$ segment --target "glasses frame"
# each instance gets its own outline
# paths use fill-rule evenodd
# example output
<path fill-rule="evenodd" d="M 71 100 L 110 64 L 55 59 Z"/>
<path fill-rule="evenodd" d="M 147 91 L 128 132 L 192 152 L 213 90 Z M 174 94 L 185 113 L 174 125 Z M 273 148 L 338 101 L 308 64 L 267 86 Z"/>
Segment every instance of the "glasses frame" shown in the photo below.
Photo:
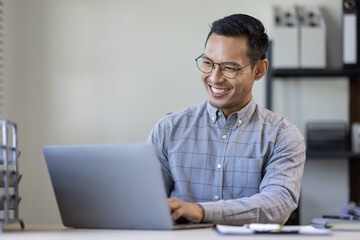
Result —
<path fill-rule="evenodd" d="M 251 61 L 247 64 L 238 68 L 236 68 L 237 71 L 235 76 L 233 77 L 229 77 L 224 75 L 223 72 L 223 68 L 221 68 L 221 64 L 224 64 L 222 63 L 216 63 L 212 60 L 209 58 L 205 58 L 212 62 L 212 67 L 210 71 L 208 72 L 202 71 L 198 63 L 198 60 L 204 56 L 204 54 L 203 52 L 200 56 L 195 59 L 197 67 L 202 73 L 209 74 L 215 69 L 215 65 L 218 65 L 221 73 L 225 78 L 229 79 L 233 79 L 237 77 L 240 70 L 241 70 L 255 62 L 256 62 L 262 59 L 259 59 Z"/>

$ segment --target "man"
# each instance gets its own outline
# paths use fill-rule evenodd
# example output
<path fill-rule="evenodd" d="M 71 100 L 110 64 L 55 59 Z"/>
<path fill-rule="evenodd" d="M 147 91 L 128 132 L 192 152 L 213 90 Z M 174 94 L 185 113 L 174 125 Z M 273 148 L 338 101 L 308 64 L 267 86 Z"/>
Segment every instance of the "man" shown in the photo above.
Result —
<path fill-rule="evenodd" d="M 285 119 L 257 105 L 252 97 L 252 88 L 255 81 L 261 79 L 265 74 L 269 64 L 265 56 L 269 42 L 265 29 L 260 21 L 248 15 L 235 14 L 214 22 L 206 41 L 204 53 L 195 60 L 201 73 L 201 78 L 209 97 L 208 101 L 167 116 L 160 120 L 154 128 L 148 141 L 154 144 L 159 159 L 161 163 L 167 192 L 169 197 L 168 201 L 174 221 L 185 220 L 193 222 L 211 222 L 221 224 L 241 225 L 254 222 L 272 222 L 284 224 L 298 203 L 305 158 L 305 149 L 304 138 L 296 127 Z"/>

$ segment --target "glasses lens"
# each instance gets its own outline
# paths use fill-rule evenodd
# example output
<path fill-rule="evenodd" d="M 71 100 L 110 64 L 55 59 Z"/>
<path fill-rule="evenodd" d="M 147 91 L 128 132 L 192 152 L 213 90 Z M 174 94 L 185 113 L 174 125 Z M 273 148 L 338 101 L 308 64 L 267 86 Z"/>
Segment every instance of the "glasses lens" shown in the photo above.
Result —
<path fill-rule="evenodd" d="M 227 78 L 235 78 L 237 76 L 238 70 L 236 66 L 230 65 L 221 65 L 221 71 L 223 75 Z"/>
<path fill-rule="evenodd" d="M 213 67 L 213 63 L 210 59 L 199 57 L 201 58 L 198 58 L 196 62 L 197 62 L 197 65 L 200 71 L 204 73 L 210 73 L 212 71 Z"/>

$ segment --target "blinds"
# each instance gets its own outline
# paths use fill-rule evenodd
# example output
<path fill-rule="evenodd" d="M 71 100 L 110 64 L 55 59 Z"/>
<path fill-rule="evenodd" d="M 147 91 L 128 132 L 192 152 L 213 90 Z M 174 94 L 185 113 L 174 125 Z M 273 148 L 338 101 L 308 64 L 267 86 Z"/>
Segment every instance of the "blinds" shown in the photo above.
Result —
<path fill-rule="evenodd" d="M 4 1 L 2 0 L 0 0 L 0 119 L 4 118 Z"/>

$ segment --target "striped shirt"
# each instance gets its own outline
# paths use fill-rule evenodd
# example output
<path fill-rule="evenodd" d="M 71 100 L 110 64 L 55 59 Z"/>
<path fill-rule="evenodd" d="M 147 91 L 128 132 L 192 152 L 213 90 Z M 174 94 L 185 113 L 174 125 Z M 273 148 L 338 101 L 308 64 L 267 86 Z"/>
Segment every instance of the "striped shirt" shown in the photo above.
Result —
<path fill-rule="evenodd" d="M 149 137 L 148 142 L 153 143 L 161 164 L 168 197 L 175 197 L 185 201 L 196 202 L 204 208 L 205 215 L 203 221 L 224 224 L 240 225 L 255 222 L 274 222 L 284 224 L 298 203 L 305 160 L 305 145 L 303 136 L 295 126 L 284 118 L 256 104 L 253 99 L 241 110 L 233 113 L 226 119 L 221 110 L 213 106 L 207 101 L 165 117 L 156 124 Z"/>

